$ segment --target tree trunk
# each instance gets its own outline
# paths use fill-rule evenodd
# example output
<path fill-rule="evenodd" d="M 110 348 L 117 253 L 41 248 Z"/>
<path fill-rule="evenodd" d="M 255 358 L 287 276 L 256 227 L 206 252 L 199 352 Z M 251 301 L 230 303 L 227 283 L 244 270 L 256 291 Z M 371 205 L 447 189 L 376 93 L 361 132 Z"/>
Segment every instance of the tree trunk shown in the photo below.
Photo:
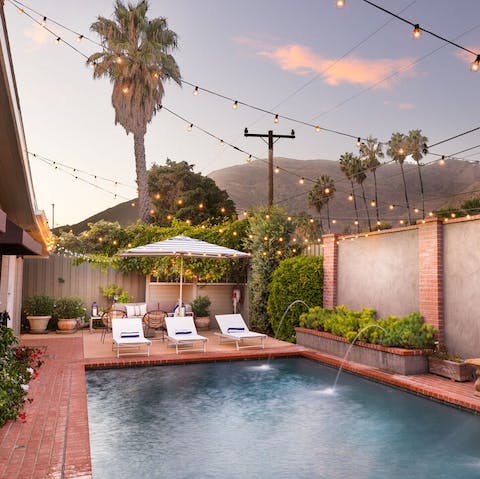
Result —
<path fill-rule="evenodd" d="M 363 183 L 360 183 L 360 187 L 361 185 L 363 199 L 368 221 L 369 231 L 372 231 L 371 222 L 368 207 L 366 199 L 365 192 L 363 185 Z"/>
<path fill-rule="evenodd" d="M 376 214 L 376 218 L 377 226 L 379 226 L 379 210 L 377 192 L 377 187 L 376 174 L 376 170 L 374 169 L 372 170 L 374 179 L 375 198 Z"/>
<path fill-rule="evenodd" d="M 352 197 L 353 197 L 355 212 L 357 224 L 357 233 L 361 232 L 360 231 L 359 219 L 357 206 L 356 201 L 355 193 L 354 190 L 354 186 L 353 181 L 351 181 Z"/>
<path fill-rule="evenodd" d="M 424 188 L 423 181 L 421 173 L 421 167 L 419 163 L 417 163 L 418 168 L 418 172 L 420 184 L 421 191 L 422 207 L 422 218 L 425 219 L 426 214 L 425 209 L 424 192 Z"/>
<path fill-rule="evenodd" d="M 328 233 L 331 233 L 331 227 L 330 220 L 329 207 L 328 200 L 326 204 L 327 210 L 327 219 L 328 229 Z"/>
<path fill-rule="evenodd" d="M 150 200 L 148 190 L 148 186 L 146 166 L 145 147 L 143 134 L 134 134 L 134 149 L 135 157 L 138 194 L 139 217 L 143 223 L 149 223 L 150 215 Z"/>
<path fill-rule="evenodd" d="M 406 203 L 407 210 L 408 216 L 409 226 L 411 223 L 410 206 L 409 204 L 408 195 L 405 177 L 404 173 L 403 164 L 401 163 L 399 163 L 401 169 L 404 187 L 404 191 Z"/>

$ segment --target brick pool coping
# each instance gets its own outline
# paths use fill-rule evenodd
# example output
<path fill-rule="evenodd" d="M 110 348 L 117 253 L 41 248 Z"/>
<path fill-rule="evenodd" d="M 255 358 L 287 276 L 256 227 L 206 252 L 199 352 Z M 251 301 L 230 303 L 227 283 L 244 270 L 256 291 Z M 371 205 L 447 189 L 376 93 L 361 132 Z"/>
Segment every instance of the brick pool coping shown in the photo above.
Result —
<path fill-rule="evenodd" d="M 51 339 L 39 337 L 34 339 L 23 339 L 23 343 L 28 345 L 47 346 L 46 357 L 38 378 L 31 383 L 29 395 L 34 398 L 34 402 L 26 407 L 27 423 L 10 422 L 0 430 L 0 478 L 37 478 L 58 479 L 69 478 L 86 479 L 92 477 L 88 424 L 85 369 L 140 366 L 266 358 L 271 357 L 300 356 L 311 359 L 333 367 L 341 367 L 347 371 L 421 395 L 480 414 L 480 398 L 474 395 L 473 382 L 458 383 L 429 374 L 406 376 L 390 373 L 348 361 L 343 362 L 340 358 L 295 345 L 237 351 L 233 349 L 203 353 L 173 354 L 160 354 L 148 357 L 108 358 L 85 358 L 82 337 L 66 337 Z"/>

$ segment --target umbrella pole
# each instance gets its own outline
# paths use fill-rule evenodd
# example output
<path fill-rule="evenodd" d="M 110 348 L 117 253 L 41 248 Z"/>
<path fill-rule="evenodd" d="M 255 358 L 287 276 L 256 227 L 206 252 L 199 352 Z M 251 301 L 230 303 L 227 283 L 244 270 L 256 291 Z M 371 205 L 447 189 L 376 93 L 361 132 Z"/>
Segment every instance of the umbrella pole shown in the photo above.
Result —
<path fill-rule="evenodd" d="M 183 256 L 180 256 L 181 260 L 180 265 L 180 290 L 179 305 L 179 309 L 180 315 L 184 316 L 181 314 L 183 310 L 182 308 L 183 306 Z"/>

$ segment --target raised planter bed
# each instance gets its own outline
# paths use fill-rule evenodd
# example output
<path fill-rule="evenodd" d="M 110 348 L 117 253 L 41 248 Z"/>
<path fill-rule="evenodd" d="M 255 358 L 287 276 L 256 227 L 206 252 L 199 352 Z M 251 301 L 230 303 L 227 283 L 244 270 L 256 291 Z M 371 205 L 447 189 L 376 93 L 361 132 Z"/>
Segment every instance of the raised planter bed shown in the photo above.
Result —
<path fill-rule="evenodd" d="M 438 375 L 460 382 L 469 381 L 473 379 L 473 370 L 471 366 L 462 362 L 458 362 L 429 356 L 428 359 L 429 372 Z"/>
<path fill-rule="evenodd" d="M 310 329 L 297 327 L 296 329 L 297 344 L 329 354 L 344 358 L 350 346 L 352 346 L 348 354 L 347 360 L 367 365 L 398 374 L 407 375 L 419 374 L 428 372 L 428 359 L 425 350 L 414 350 L 399 348 L 390 348 L 378 345 L 357 341 L 353 345 L 344 338 L 327 333 Z"/>

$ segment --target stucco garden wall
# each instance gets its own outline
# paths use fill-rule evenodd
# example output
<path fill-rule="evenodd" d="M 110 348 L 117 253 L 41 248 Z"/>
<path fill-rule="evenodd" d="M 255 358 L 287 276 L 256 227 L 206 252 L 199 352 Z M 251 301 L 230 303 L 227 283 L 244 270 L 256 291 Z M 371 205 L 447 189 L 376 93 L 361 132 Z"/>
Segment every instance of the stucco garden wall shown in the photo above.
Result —
<path fill-rule="evenodd" d="M 375 309 L 380 317 L 391 315 L 404 315 L 419 309 L 418 298 L 418 229 L 403 229 L 351 239 L 338 242 L 338 291 L 337 302 L 355 310 L 364 307 L 371 307 Z"/>
<path fill-rule="evenodd" d="M 480 220 L 444 224 L 444 304 L 446 344 L 449 350 L 463 357 L 480 357 Z"/>

